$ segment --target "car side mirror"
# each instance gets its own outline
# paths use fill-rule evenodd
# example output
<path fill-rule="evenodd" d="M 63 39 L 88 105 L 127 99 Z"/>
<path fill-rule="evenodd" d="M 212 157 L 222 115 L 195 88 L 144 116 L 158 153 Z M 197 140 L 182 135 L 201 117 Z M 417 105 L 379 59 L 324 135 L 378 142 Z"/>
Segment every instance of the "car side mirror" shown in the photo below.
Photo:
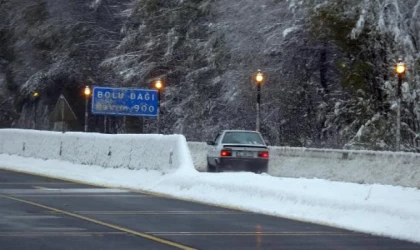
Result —
<path fill-rule="evenodd" d="M 207 145 L 215 146 L 213 145 L 215 145 L 215 142 L 213 141 L 207 141 Z"/>

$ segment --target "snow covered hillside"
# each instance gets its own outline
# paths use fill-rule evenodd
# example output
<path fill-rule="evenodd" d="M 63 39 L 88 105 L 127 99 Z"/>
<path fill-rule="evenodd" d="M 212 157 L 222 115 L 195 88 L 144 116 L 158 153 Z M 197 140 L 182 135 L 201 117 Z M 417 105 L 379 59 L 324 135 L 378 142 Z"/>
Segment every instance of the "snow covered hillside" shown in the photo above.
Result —
<path fill-rule="evenodd" d="M 162 93 L 162 132 L 168 134 L 184 134 L 190 141 L 206 141 L 222 129 L 255 129 L 256 85 L 253 76 L 259 68 L 263 71 L 266 79 L 261 89 L 261 131 L 270 144 L 295 147 L 379 150 L 394 150 L 396 146 L 395 134 L 397 79 L 393 68 L 400 56 L 408 66 L 403 81 L 402 98 L 401 151 L 420 152 L 420 76 L 419 72 L 420 48 L 420 0 L 237 0 L 233 1 L 221 0 L 110 0 L 106 1 L 90 0 L 10 0 L 0 2 L 0 127 L 52 129 L 50 115 L 61 93 L 71 104 L 78 121 L 70 126 L 71 130 L 82 131 L 84 118 L 84 97 L 81 93 L 85 85 L 143 88 L 151 89 L 153 80 L 160 78 L 166 83 Z M 106 120 L 96 116 L 88 119 L 90 132 L 131 133 L 150 133 L 156 131 L 156 119 L 146 119 L 113 117 Z"/>

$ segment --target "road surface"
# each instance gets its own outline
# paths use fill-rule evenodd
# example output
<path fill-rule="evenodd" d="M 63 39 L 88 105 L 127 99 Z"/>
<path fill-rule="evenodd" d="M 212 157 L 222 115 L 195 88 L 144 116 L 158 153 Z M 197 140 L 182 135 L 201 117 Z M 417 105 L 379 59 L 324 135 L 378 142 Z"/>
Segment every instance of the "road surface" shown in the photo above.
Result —
<path fill-rule="evenodd" d="M 132 191 L 92 186 L 21 173 L 0 170 L 0 250 L 34 250 L 81 249 L 97 250 L 164 249 L 288 249 L 306 250 L 323 249 L 358 249 L 375 250 L 420 249 L 419 244 L 368 235 L 335 228 L 224 208 Z"/>

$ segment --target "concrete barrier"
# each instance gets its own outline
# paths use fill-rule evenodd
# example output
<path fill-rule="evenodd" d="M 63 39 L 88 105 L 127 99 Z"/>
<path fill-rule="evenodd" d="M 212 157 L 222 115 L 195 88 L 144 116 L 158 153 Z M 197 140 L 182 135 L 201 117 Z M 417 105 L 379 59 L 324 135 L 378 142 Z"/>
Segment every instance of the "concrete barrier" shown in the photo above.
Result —
<path fill-rule="evenodd" d="M 9 154 L 45 159 L 53 159 L 66 161 L 78 164 L 93 165 L 97 165 L 105 167 L 154 170 L 159 171 L 164 174 L 174 172 L 182 168 L 186 171 L 195 171 L 186 141 L 184 135 L 115 135 L 88 133 L 65 133 L 42 131 L 11 129 L 0 129 L 0 153 Z"/>
<path fill-rule="evenodd" d="M 284 147 L 269 147 L 270 151 L 269 174 L 274 176 L 300 178 L 316 178 L 337 181 L 351 182 L 365 184 L 375 184 L 394 185 L 420 188 L 420 154 L 371 151 L 336 150 L 332 149 L 316 149 Z M 194 163 L 198 171 L 206 171 L 206 154 L 208 147 L 205 143 L 199 142 L 188 142 Z"/>
<path fill-rule="evenodd" d="M 0 153 L 47 159 L 53 159 L 62 160 L 78 164 L 95 165 L 111 168 L 143 169 L 160 171 L 164 174 L 174 172 L 181 169 L 188 171 L 195 171 L 194 167 L 200 171 L 206 171 L 207 162 L 206 157 L 208 146 L 201 142 L 186 142 L 185 137 L 181 135 L 113 135 L 86 133 L 66 133 L 12 129 L 0 129 Z M 270 155 L 269 174 L 274 176 L 300 178 L 314 178 L 357 183 L 394 185 L 420 188 L 420 154 L 387 152 L 297 148 L 285 147 L 270 147 Z"/>

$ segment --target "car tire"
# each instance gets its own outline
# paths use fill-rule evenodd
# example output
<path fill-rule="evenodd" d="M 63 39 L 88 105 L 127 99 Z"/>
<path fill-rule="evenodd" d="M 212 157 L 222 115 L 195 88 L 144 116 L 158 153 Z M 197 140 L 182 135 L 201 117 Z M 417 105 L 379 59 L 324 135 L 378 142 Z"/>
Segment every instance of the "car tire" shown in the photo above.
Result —
<path fill-rule="evenodd" d="M 268 172 L 268 168 L 266 167 L 264 168 L 262 168 L 254 171 L 254 173 L 258 174 L 267 173 Z"/>
<path fill-rule="evenodd" d="M 216 172 L 216 171 L 215 167 L 210 164 L 208 160 L 207 163 L 207 172 L 212 172 L 210 173 Z"/>

